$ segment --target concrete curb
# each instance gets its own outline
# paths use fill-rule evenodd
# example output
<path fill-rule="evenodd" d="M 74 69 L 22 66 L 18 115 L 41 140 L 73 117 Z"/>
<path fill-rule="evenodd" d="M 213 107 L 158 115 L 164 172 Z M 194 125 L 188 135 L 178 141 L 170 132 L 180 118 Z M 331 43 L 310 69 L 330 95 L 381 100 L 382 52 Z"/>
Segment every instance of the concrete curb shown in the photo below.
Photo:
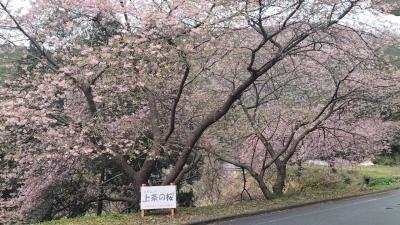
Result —
<path fill-rule="evenodd" d="M 356 194 L 347 196 L 343 196 L 338 198 L 331 198 L 304 203 L 295 204 L 283 207 L 272 209 L 268 209 L 250 212 L 245 212 L 247 213 L 233 215 L 223 216 L 215 218 L 202 220 L 189 223 L 186 223 L 186 225 L 201 225 L 219 222 L 234 219 L 251 216 L 254 216 L 269 213 L 281 211 L 298 208 L 306 206 L 318 204 L 343 200 L 349 199 L 371 195 L 378 194 L 395 191 L 396 190 L 400 190 L 400 186 L 395 188 L 388 189 L 386 190 L 372 191 L 372 192 Z"/>

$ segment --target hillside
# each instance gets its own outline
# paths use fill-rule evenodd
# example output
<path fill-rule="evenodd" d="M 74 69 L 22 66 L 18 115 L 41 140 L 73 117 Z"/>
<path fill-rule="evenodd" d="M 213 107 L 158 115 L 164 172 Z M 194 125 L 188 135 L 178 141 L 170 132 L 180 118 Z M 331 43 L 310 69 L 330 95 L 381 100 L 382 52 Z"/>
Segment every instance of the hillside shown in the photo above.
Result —
<path fill-rule="evenodd" d="M 393 62 L 394 66 L 395 64 L 399 69 L 400 67 L 400 60 L 398 58 L 399 56 L 400 58 L 400 48 L 394 47 L 392 48 L 390 48 L 385 51 L 385 54 L 391 56 L 397 57 L 397 58 L 398 59 Z"/>
<path fill-rule="evenodd" d="M 127 214 L 112 214 L 101 216 L 88 215 L 83 217 L 55 220 L 37 224 L 38 225 L 100 225 L 128 224 L 132 225 L 151 224 L 204 224 L 200 222 L 212 219 L 218 220 L 223 218 L 239 216 L 245 214 L 249 215 L 269 211 L 288 208 L 309 203 L 343 198 L 387 190 L 399 189 L 400 185 L 400 180 L 398 175 L 400 171 L 400 167 L 378 166 L 369 167 L 349 168 L 346 167 L 340 168 L 337 174 L 330 174 L 327 168 L 316 166 L 305 167 L 301 181 L 293 174 L 294 169 L 290 170 L 288 183 L 289 193 L 282 197 L 277 197 L 268 201 L 263 200 L 251 201 L 240 201 L 229 204 L 222 204 L 188 208 L 179 206 L 177 216 L 174 220 L 168 215 L 168 210 L 155 210 L 148 212 L 145 218 L 141 220 L 139 211 Z M 368 177 L 372 180 L 367 187 L 361 188 L 364 177 Z M 240 190 L 241 183 L 231 184 Z"/>
<path fill-rule="evenodd" d="M 2 45 L 4 46 L 0 46 L 0 86 L 6 80 L 13 79 L 15 76 L 16 72 L 15 63 L 19 60 L 21 59 L 24 49 L 25 48 L 18 48 L 13 50 L 8 46 Z"/>

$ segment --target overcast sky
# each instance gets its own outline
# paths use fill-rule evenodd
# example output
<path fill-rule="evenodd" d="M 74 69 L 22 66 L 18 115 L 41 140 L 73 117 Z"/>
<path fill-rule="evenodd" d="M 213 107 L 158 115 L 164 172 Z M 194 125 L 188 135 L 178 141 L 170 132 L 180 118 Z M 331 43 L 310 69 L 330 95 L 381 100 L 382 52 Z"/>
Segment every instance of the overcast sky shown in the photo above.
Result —
<path fill-rule="evenodd" d="M 388 32 L 400 34 L 400 16 L 389 15 L 385 15 L 381 14 L 381 16 L 376 16 L 374 13 L 365 11 L 361 14 L 359 14 L 351 18 L 347 16 L 347 20 L 350 21 L 356 22 L 358 21 L 363 23 L 366 28 L 371 27 L 381 27 L 388 31 Z M 10 0 L 10 4 L 14 10 L 18 9 L 22 9 L 22 13 L 26 12 L 26 9 L 29 8 L 30 2 L 34 1 L 32 0 Z"/>

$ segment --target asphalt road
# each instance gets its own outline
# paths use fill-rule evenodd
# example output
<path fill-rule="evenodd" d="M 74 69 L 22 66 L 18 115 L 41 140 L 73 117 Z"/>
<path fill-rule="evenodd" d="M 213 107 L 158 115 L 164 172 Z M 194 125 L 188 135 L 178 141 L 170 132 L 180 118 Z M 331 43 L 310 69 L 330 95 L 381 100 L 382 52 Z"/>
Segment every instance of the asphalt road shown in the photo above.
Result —
<path fill-rule="evenodd" d="M 322 203 L 299 208 L 247 217 L 232 220 L 218 223 L 224 225 L 309 225 L 400 225 L 400 191 L 393 191 L 391 192 L 376 194 L 344 200 Z"/>

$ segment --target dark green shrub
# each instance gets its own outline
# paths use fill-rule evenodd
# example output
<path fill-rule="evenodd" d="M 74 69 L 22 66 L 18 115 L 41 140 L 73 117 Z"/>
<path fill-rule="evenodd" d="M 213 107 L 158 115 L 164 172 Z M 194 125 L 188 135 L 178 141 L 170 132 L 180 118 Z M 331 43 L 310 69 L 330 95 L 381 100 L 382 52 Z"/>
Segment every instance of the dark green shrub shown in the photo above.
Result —
<path fill-rule="evenodd" d="M 180 207 L 193 207 L 194 205 L 194 195 L 193 190 L 189 190 L 191 191 L 185 191 L 187 192 L 182 191 L 178 192 L 178 196 L 177 197 L 178 203 Z"/>
<path fill-rule="evenodd" d="M 344 180 L 344 184 L 350 185 L 352 181 L 350 177 L 345 177 Z"/>

